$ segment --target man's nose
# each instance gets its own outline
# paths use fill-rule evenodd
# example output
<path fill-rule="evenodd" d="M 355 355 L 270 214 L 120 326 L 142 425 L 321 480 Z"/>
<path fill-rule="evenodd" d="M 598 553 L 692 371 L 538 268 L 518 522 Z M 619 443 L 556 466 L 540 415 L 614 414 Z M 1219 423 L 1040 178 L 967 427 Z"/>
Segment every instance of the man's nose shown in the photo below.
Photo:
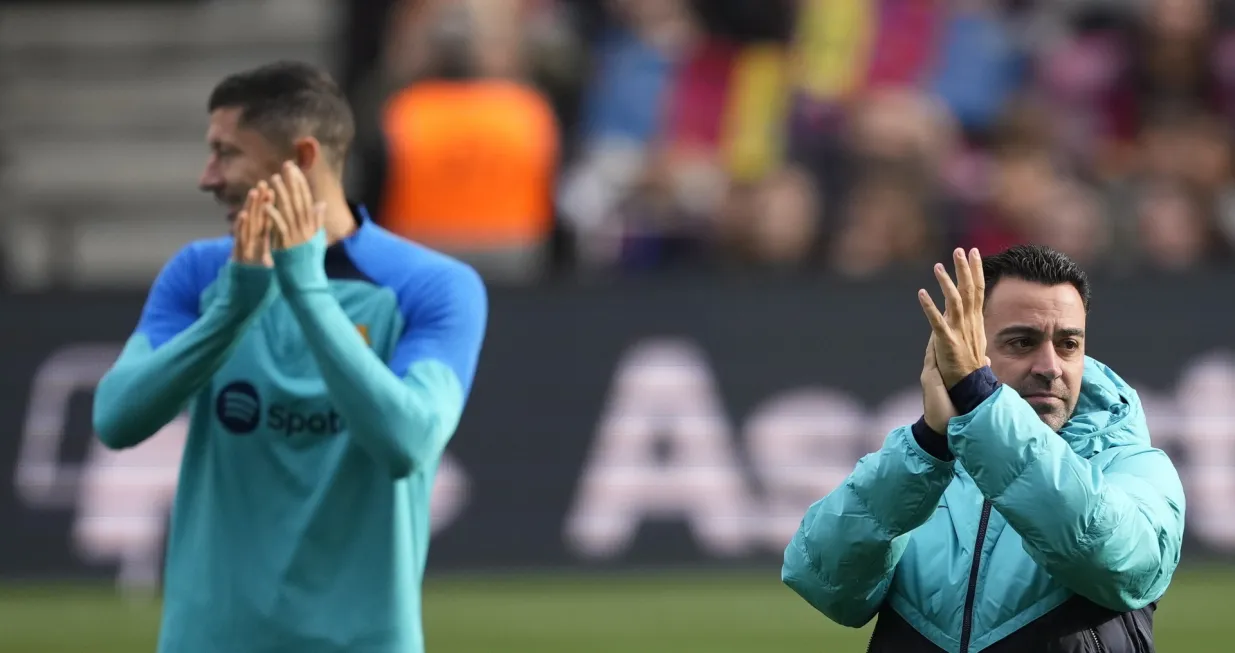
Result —
<path fill-rule="evenodd" d="M 199 180 L 199 189 L 205 192 L 213 192 L 222 186 L 222 178 L 213 162 L 208 162 L 203 170 Z"/>
<path fill-rule="evenodd" d="M 1048 343 L 1038 349 L 1033 363 L 1032 372 L 1034 375 L 1047 380 L 1052 381 L 1062 376 L 1063 372 L 1062 367 L 1062 362 L 1054 347 Z"/>

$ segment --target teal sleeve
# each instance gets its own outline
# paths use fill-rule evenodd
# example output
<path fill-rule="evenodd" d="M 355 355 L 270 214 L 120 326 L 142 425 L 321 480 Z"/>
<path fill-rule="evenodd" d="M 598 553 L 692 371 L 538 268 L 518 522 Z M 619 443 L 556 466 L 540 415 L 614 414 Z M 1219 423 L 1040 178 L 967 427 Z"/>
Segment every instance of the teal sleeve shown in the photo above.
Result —
<path fill-rule="evenodd" d="M 1165 453 L 1146 445 L 1118 446 L 1102 467 L 1076 454 L 1060 436 L 1043 423 L 1031 406 L 1006 386 L 997 390 L 973 411 L 949 421 L 949 440 L 952 451 L 986 497 L 1022 537 L 1027 553 L 1054 578 L 1076 593 L 1110 609 L 1121 611 L 1137 610 L 1162 597 L 1178 564 L 1184 527 L 1185 500 L 1179 476 Z"/>
<path fill-rule="evenodd" d="M 223 284 L 215 301 L 198 316 L 196 311 L 199 295 L 184 284 L 174 266 L 170 266 L 152 288 L 141 322 L 126 344 L 118 360 L 97 385 L 93 406 L 93 426 L 100 440 L 110 448 L 126 448 L 139 444 L 174 419 L 193 395 L 203 388 L 226 359 L 250 320 L 270 294 L 272 273 L 270 268 L 227 263 L 220 278 Z"/>
<path fill-rule="evenodd" d="M 932 457 L 919 446 L 908 426 L 891 431 L 880 450 L 862 458 L 850 476 L 835 490 L 809 508 L 795 536 L 785 550 L 781 580 L 828 618 L 844 626 L 862 627 L 877 613 L 887 593 L 895 568 L 910 539 L 912 530 L 925 523 L 933 514 L 953 476 L 953 463 Z"/>
<path fill-rule="evenodd" d="M 402 357 L 406 372 L 400 377 L 368 346 L 330 291 L 323 263 L 325 248 L 324 234 L 320 232 L 312 241 L 275 253 L 276 274 L 281 288 L 303 332 L 338 412 L 348 421 L 351 438 L 398 479 L 437 460 L 458 425 L 464 406 L 465 386 L 448 362 L 435 357 Z M 416 342 L 418 333 L 410 325 L 399 347 L 405 349 L 404 342 Z"/>

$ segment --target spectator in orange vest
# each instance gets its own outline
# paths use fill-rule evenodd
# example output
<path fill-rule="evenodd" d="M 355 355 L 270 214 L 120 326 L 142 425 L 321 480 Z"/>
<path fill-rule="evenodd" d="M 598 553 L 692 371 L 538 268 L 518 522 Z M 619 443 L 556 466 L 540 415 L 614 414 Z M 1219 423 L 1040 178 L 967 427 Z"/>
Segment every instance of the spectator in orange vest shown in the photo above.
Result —
<path fill-rule="evenodd" d="M 376 208 L 376 217 L 386 228 L 415 241 L 466 260 L 491 279 L 525 281 L 543 273 L 553 229 L 553 184 L 557 168 L 559 134 L 552 107 L 538 91 L 514 80 L 483 76 L 476 24 L 466 4 L 451 4 L 442 6 L 429 33 L 430 58 L 427 75 L 389 97 L 380 114 L 381 136 L 362 161 L 365 183 L 364 199 Z"/>

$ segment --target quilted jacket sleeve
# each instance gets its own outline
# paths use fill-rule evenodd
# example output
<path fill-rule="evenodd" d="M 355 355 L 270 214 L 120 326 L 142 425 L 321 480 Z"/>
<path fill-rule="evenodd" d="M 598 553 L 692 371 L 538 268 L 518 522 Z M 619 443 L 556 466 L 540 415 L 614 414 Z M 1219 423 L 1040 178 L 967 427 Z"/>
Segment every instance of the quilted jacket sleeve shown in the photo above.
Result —
<path fill-rule="evenodd" d="M 896 566 L 910 539 L 912 530 L 930 519 L 953 476 L 953 463 L 928 454 L 919 444 L 910 426 L 891 431 L 880 450 L 862 458 L 850 476 L 830 494 L 813 504 L 808 510 L 797 532 L 785 550 L 781 580 L 819 611 L 842 626 L 862 627 L 876 614 L 885 597 Z"/>

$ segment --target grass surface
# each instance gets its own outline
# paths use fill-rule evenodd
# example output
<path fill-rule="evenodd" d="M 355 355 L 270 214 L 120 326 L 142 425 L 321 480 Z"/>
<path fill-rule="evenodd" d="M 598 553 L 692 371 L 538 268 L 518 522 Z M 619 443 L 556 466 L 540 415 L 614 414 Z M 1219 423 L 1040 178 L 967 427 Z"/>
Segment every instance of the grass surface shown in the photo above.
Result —
<path fill-rule="evenodd" d="M 869 631 L 837 628 L 778 583 L 775 572 L 767 575 L 561 576 L 432 579 L 425 588 L 425 620 L 428 653 L 618 653 L 747 653 L 822 651 L 839 653 L 864 651 Z M 0 588 L 0 653 L 140 653 L 153 651 L 158 621 L 158 603 L 121 601 L 109 589 L 56 586 L 12 586 Z M 1229 605 L 1235 598 L 1235 567 L 1183 569 L 1159 608 L 1156 633 L 1160 653 L 1215 653 L 1234 650 L 1235 623 L 1229 617 Z"/>

